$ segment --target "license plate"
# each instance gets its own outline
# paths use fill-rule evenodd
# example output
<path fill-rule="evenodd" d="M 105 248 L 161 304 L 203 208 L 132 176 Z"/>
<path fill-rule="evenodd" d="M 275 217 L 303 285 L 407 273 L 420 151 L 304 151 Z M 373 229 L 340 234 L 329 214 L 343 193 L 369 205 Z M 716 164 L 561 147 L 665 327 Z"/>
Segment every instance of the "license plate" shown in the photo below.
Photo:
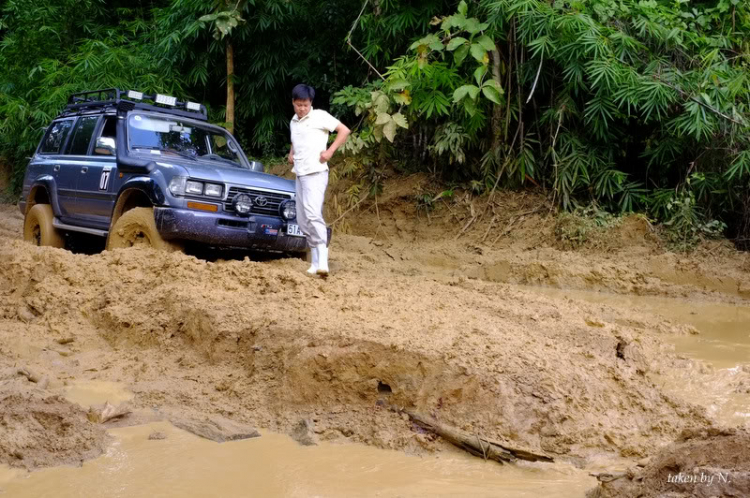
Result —
<path fill-rule="evenodd" d="M 301 231 L 298 225 L 294 224 L 288 224 L 287 227 L 287 235 L 294 236 L 303 237 L 304 235 Z"/>

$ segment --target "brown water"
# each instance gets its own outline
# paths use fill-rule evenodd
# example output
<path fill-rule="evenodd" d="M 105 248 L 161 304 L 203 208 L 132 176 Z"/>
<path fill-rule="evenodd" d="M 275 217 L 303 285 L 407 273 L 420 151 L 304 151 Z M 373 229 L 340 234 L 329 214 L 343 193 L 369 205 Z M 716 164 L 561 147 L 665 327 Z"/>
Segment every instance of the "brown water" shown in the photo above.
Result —
<path fill-rule="evenodd" d="M 741 425 L 750 422 L 750 359 L 750 307 L 739 306 L 713 302 L 687 301 L 663 297 L 620 295 L 593 292 L 538 288 L 541 293 L 556 297 L 564 297 L 585 302 L 610 306 L 625 311 L 632 310 L 664 318 L 676 323 L 691 325 L 697 329 L 700 334 L 666 337 L 675 347 L 675 353 L 707 363 L 709 367 L 701 372 L 705 375 L 696 375 L 694 368 L 677 369 L 652 378 L 670 392 L 692 403 L 705 406 L 709 414 L 722 423 L 732 426 Z"/>
<path fill-rule="evenodd" d="M 423 458 L 356 444 L 341 445 L 325 443 L 312 447 L 303 447 L 286 436 L 266 432 L 259 438 L 218 444 L 177 429 L 164 421 L 141 426 L 109 430 L 114 440 L 102 457 L 87 462 L 80 468 L 60 467 L 36 471 L 32 473 L 0 467 L 0 495 L 19 498 L 128 497 L 245 497 L 250 496 L 277 497 L 394 497 L 449 496 L 464 497 L 534 497 L 538 496 L 581 497 L 597 483 L 594 478 L 567 464 L 529 464 L 501 466 L 494 462 L 485 462 L 457 451 Z M 157 430 L 168 437 L 164 440 L 149 440 L 148 435 Z"/>

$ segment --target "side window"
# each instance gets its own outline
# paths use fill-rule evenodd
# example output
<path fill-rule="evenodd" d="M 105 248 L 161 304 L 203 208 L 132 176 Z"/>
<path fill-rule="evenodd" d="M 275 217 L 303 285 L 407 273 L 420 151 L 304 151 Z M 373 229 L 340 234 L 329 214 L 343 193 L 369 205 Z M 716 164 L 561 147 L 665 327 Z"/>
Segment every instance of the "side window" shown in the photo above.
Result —
<path fill-rule="evenodd" d="M 92 116 L 88 117 L 83 117 L 79 119 L 75 127 L 68 153 L 72 155 L 87 155 L 88 153 L 90 141 L 96 127 L 99 117 L 97 116 Z"/>
<path fill-rule="evenodd" d="M 106 116 L 104 125 L 100 136 L 96 140 L 94 148 L 93 155 L 113 156 L 115 153 L 116 117 L 112 116 Z"/>
<path fill-rule="evenodd" d="M 73 120 L 64 120 L 53 123 L 44 139 L 40 148 L 39 153 L 44 154 L 59 154 L 62 146 L 73 124 Z"/>

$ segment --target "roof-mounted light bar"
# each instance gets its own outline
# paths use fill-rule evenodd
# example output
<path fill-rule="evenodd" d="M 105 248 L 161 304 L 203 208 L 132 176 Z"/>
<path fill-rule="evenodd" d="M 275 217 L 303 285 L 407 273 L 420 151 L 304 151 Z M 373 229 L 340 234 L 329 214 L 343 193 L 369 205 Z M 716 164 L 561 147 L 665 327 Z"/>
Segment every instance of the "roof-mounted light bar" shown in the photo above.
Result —
<path fill-rule="evenodd" d="M 205 106 L 199 103 L 187 101 L 183 102 L 178 101 L 176 97 L 162 94 L 146 94 L 142 92 L 133 90 L 122 90 L 115 88 L 106 89 L 75 93 L 70 95 L 66 109 L 68 112 L 92 109 L 98 107 L 114 106 L 122 110 L 131 110 L 136 106 L 144 108 L 155 108 L 149 101 L 157 105 L 172 107 L 176 113 L 182 113 L 186 116 L 206 120 L 207 114 Z"/>
<path fill-rule="evenodd" d="M 169 96 L 161 94 L 156 94 L 154 100 L 157 103 L 170 106 L 176 106 L 177 102 L 177 101 L 176 97 Z"/>

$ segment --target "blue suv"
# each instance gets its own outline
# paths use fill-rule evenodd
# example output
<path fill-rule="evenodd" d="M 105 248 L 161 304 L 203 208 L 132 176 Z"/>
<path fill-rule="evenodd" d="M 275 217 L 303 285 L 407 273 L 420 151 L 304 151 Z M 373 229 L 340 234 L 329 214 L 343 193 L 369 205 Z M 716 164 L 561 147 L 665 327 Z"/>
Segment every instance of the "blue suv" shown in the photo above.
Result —
<path fill-rule="evenodd" d="M 235 139 L 225 129 L 208 123 L 205 106 L 192 102 L 181 102 L 167 95 L 144 95 L 140 92 L 106 89 L 72 95 L 64 111 L 49 126 L 27 168 L 19 208 L 25 216 L 24 239 L 38 245 L 65 247 L 66 235 L 77 232 L 106 237 L 106 249 L 143 245 L 171 251 L 191 242 L 220 247 L 233 247 L 284 253 L 304 253 L 307 248 L 305 239 L 296 223 L 295 186 L 293 181 L 264 173 L 262 164 L 248 160 Z"/>

